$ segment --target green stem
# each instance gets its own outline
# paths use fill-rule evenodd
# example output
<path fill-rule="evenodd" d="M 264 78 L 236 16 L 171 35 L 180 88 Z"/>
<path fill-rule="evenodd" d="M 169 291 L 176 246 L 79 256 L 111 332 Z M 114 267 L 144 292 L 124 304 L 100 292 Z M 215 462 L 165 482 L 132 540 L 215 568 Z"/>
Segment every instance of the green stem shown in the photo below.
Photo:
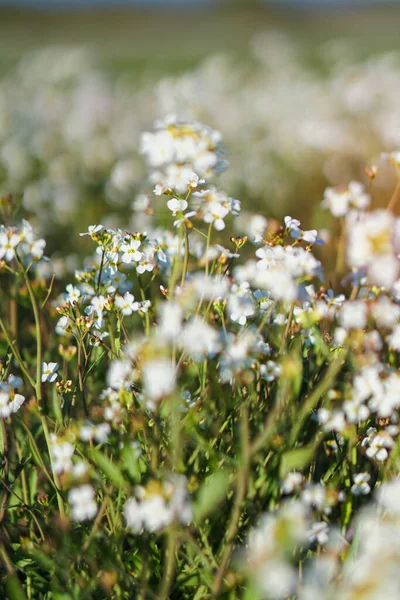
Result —
<path fill-rule="evenodd" d="M 22 372 L 33 388 L 35 389 L 35 382 L 28 372 L 17 349 L 10 336 L 5 325 L 3 320 L 0 317 L 0 327 L 13 354 Z"/>
<path fill-rule="evenodd" d="M 241 463 L 238 472 L 234 502 L 233 508 L 227 530 L 226 539 L 226 543 L 220 564 L 217 570 L 213 584 L 213 598 L 217 598 L 220 593 L 225 573 L 230 561 L 234 546 L 235 539 L 239 529 L 239 525 L 243 501 L 245 500 L 250 461 L 249 424 L 249 414 L 247 406 L 243 406 L 241 417 Z"/>
<path fill-rule="evenodd" d="M 183 267 L 183 268 L 181 280 L 181 287 L 184 285 L 186 278 L 188 266 L 189 252 L 189 244 L 188 229 L 185 223 L 184 225 L 184 229 L 185 251 Z"/>
<path fill-rule="evenodd" d="M 209 269 L 208 258 L 208 253 L 210 245 L 212 230 L 212 223 L 210 223 L 208 229 L 207 235 L 206 248 L 205 255 L 206 259 L 205 272 L 206 276 L 208 276 Z"/>
<path fill-rule="evenodd" d="M 61 517 L 64 517 L 64 509 L 63 500 L 60 491 L 59 481 L 54 469 L 52 456 L 50 436 L 46 417 L 43 412 L 42 397 L 42 384 L 41 380 L 42 370 L 42 344 L 40 320 L 40 315 L 37 300 L 31 285 L 27 272 L 18 258 L 19 265 L 20 264 L 27 287 L 31 302 L 34 315 L 36 339 L 36 377 L 35 388 L 40 418 L 44 435 L 46 442 L 50 462 L 52 470 L 52 474 L 56 491 L 58 506 Z"/>

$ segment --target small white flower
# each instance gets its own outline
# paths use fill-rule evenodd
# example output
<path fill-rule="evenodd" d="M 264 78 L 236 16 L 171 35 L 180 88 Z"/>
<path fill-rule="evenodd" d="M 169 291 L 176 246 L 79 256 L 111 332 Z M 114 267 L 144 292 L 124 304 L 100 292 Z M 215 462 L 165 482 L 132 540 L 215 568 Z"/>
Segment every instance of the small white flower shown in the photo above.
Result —
<path fill-rule="evenodd" d="M 55 473 L 59 474 L 65 472 L 69 472 L 73 469 L 73 464 L 71 459 L 74 452 L 74 447 L 70 442 L 66 441 L 59 441 L 54 434 L 51 437 L 51 452 L 53 464 L 53 469 Z"/>
<path fill-rule="evenodd" d="M 71 489 L 68 495 L 68 500 L 71 507 L 71 516 L 72 520 L 80 522 L 93 518 L 97 513 L 97 506 L 94 500 L 95 492 L 92 486 L 88 484 L 86 484 L 79 487 Z"/>
<path fill-rule="evenodd" d="M 260 376 L 268 382 L 273 382 L 281 373 L 281 367 L 273 361 L 269 361 L 265 364 L 260 364 Z"/>
<path fill-rule="evenodd" d="M 128 292 L 126 292 L 123 297 L 118 295 L 115 301 L 115 306 L 120 309 L 122 314 L 125 316 L 129 316 L 134 312 L 138 311 L 140 307 L 139 303 L 134 301 L 134 296 Z"/>
<path fill-rule="evenodd" d="M 329 527 L 326 522 L 320 522 L 312 523 L 311 530 L 308 535 L 308 538 L 311 543 L 315 541 L 320 545 L 324 545 L 328 542 L 329 538 L 328 534 L 329 532 Z"/>
<path fill-rule="evenodd" d="M 133 261 L 137 262 L 140 261 L 143 255 L 138 249 L 142 243 L 138 240 L 132 239 L 127 243 L 123 243 L 120 247 L 120 251 L 122 252 L 121 261 L 126 264 L 130 264 Z"/>
<path fill-rule="evenodd" d="M 283 494 L 289 494 L 293 493 L 296 489 L 301 486 L 304 480 L 303 474 L 295 471 L 296 472 L 291 472 L 287 474 L 282 484 L 281 488 Z"/>
<path fill-rule="evenodd" d="M 88 227 L 88 231 L 86 232 L 78 234 L 81 236 L 84 236 L 88 235 L 92 237 L 93 235 L 97 233 L 103 229 L 103 226 L 101 225 L 92 225 Z"/>
<path fill-rule="evenodd" d="M 203 220 L 204 222 L 210 224 L 212 223 L 214 228 L 218 231 L 222 231 L 225 227 L 225 223 L 223 219 L 229 214 L 229 210 L 221 204 L 217 202 L 212 202 L 207 207 L 207 212 L 204 213 Z"/>
<path fill-rule="evenodd" d="M 143 381 L 145 394 L 149 399 L 151 404 L 155 401 L 159 401 L 162 397 L 170 395 L 174 391 L 176 378 L 176 367 L 172 364 L 170 360 L 164 359 L 156 359 L 145 363 L 143 367 Z"/>
<path fill-rule="evenodd" d="M 21 241 L 21 237 L 18 233 L 0 232 L 0 259 L 10 262 L 15 256 L 15 250 L 17 246 Z"/>
<path fill-rule="evenodd" d="M 359 473 L 355 475 L 353 479 L 354 483 L 351 488 L 351 493 L 354 495 L 368 495 L 371 490 L 369 483 L 370 479 L 370 474 L 363 472 L 365 473 Z"/>
<path fill-rule="evenodd" d="M 187 208 L 189 203 L 185 200 L 181 200 L 174 198 L 167 202 L 167 206 L 172 213 L 172 216 L 176 216 L 179 212 L 184 212 Z"/>
<path fill-rule="evenodd" d="M 80 290 L 76 287 L 71 284 L 70 284 L 66 286 L 67 296 L 65 299 L 68 303 L 72 305 L 76 304 L 81 294 Z"/>
<path fill-rule="evenodd" d="M 57 372 L 59 366 L 57 363 L 53 362 L 48 362 L 50 363 L 43 362 L 42 365 L 42 378 L 41 376 L 42 383 L 49 382 L 47 383 L 52 383 L 56 380 L 58 375 Z"/>

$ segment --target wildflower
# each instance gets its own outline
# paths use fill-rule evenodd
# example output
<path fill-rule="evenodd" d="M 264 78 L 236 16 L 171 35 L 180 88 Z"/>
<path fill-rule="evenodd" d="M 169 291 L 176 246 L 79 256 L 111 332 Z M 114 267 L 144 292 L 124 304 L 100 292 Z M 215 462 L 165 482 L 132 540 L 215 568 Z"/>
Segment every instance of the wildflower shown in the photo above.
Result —
<path fill-rule="evenodd" d="M 287 474 L 282 484 L 281 488 L 283 494 L 290 494 L 294 492 L 298 488 L 303 484 L 304 478 L 303 474 L 295 471 L 296 472 L 291 472 Z"/>
<path fill-rule="evenodd" d="M 177 520 L 184 524 L 188 524 L 191 518 L 191 507 L 187 497 L 187 485 L 185 477 L 181 476 L 175 476 L 161 486 L 156 482 L 150 482 L 146 488 L 139 486 L 136 489 L 137 498 L 129 498 L 124 507 L 124 514 L 127 525 L 133 532 L 139 532 L 143 529 L 152 532 L 157 531 L 163 528 L 174 520 Z"/>
<path fill-rule="evenodd" d="M 224 219 L 229 213 L 228 209 L 221 204 L 217 203 L 213 203 L 207 206 L 207 210 L 204 214 L 203 219 L 204 223 L 213 224 L 213 227 L 218 231 L 222 231 L 225 227 Z"/>
<path fill-rule="evenodd" d="M 184 212 L 188 206 L 188 202 L 185 200 L 179 200 L 175 198 L 173 198 L 167 202 L 167 206 L 172 213 L 172 216 L 176 216 L 179 212 Z"/>
<path fill-rule="evenodd" d="M 232 321 L 236 322 L 243 326 L 247 323 L 247 318 L 255 314 L 253 301 L 250 289 L 250 284 L 247 282 L 243 282 L 239 285 L 235 284 L 231 285 L 231 292 L 228 298 L 227 310 Z"/>
<path fill-rule="evenodd" d="M 97 505 L 94 500 L 95 492 L 92 486 L 88 484 L 86 484 L 70 490 L 68 496 L 68 500 L 71 507 L 71 516 L 72 520 L 80 522 L 91 519 L 97 514 Z"/>
<path fill-rule="evenodd" d="M 368 275 L 372 282 L 380 286 L 389 287 L 394 283 L 399 272 L 400 265 L 396 255 L 400 248 L 400 239 L 396 219 L 389 211 L 381 210 L 374 210 L 350 226 L 347 253 L 349 266 L 358 268 L 365 267 Z"/>
<path fill-rule="evenodd" d="M 399 352 L 400 350 L 400 325 L 396 325 L 393 329 L 392 333 L 388 336 L 388 341 L 389 347 Z"/>
<path fill-rule="evenodd" d="M 184 326 L 179 337 L 180 344 L 185 351 L 195 360 L 199 362 L 203 360 L 205 356 L 211 356 L 217 352 L 219 348 L 219 337 L 217 331 L 210 325 L 199 318 L 195 318 Z"/>
<path fill-rule="evenodd" d="M 53 434 L 51 437 L 51 452 L 53 464 L 53 469 L 55 473 L 59 474 L 65 472 L 69 472 L 73 469 L 73 464 L 71 459 L 74 452 L 74 446 L 69 442 L 60 440 Z"/>
<path fill-rule="evenodd" d="M 170 360 L 164 359 L 155 359 L 145 363 L 143 366 L 143 377 L 144 391 L 151 405 L 153 406 L 155 401 L 159 401 L 160 399 L 173 393 L 175 386 L 176 375 L 175 374 L 175 365 L 172 364 Z"/>
<path fill-rule="evenodd" d="M 351 493 L 354 495 L 368 495 L 371 490 L 369 483 L 370 479 L 370 475 L 367 473 L 357 473 L 353 479 L 354 483 L 351 488 Z"/>
<path fill-rule="evenodd" d="M 268 361 L 265 365 L 263 364 L 260 365 L 260 376 L 268 382 L 273 382 L 281 373 L 281 369 L 280 365 L 278 365 L 273 361 Z"/>
<path fill-rule="evenodd" d="M 114 360 L 111 364 L 108 370 L 107 375 L 107 384 L 110 388 L 115 389 L 120 389 L 124 387 L 128 387 L 133 374 L 133 368 L 131 362 L 128 360 L 124 359 L 122 360 Z"/>
<path fill-rule="evenodd" d="M 52 383 L 56 380 L 58 376 L 57 372 L 59 368 L 58 364 L 54 362 L 50 362 L 50 363 L 43 362 L 42 365 L 42 374 L 41 379 L 42 383 L 49 382 L 47 383 Z"/>
<path fill-rule="evenodd" d="M 182 325 L 182 310 L 178 303 L 171 301 L 173 302 L 164 303 L 159 306 L 159 314 L 160 318 L 159 327 L 159 333 L 162 339 L 169 340 L 176 339 L 180 333 Z"/>
<path fill-rule="evenodd" d="M 378 433 L 375 428 L 370 427 L 367 431 L 367 437 L 362 440 L 362 446 L 367 448 L 366 453 L 369 458 L 373 458 L 380 462 L 385 461 L 389 456 L 388 450 L 392 448 L 394 444 L 394 440 L 390 434 L 384 430 L 383 430 Z"/>
<path fill-rule="evenodd" d="M 351 207 L 360 210 L 365 210 L 368 206 L 370 202 L 370 196 L 365 191 L 364 185 L 355 181 L 351 181 L 347 187 L 339 187 L 335 188 L 329 187 L 325 190 L 323 202 L 321 204 L 322 207 L 327 209 L 336 217 L 341 217 L 346 215 Z"/>
<path fill-rule="evenodd" d="M 71 284 L 70 284 L 66 286 L 67 295 L 65 301 L 72 305 L 76 304 L 79 299 L 81 295 L 81 293 L 79 289 Z"/>
<path fill-rule="evenodd" d="M 13 413 L 17 412 L 22 405 L 25 401 L 25 397 L 21 394 L 15 393 L 10 383 L 6 384 L 4 383 L 0 383 L 0 418 L 4 419 L 9 417 Z"/>
<path fill-rule="evenodd" d="M 122 253 L 121 257 L 121 261 L 125 264 L 129 264 L 133 261 L 137 262 L 141 260 L 143 255 L 138 250 L 141 244 L 140 240 L 132 239 L 130 241 L 122 244 L 121 243 L 120 250 Z"/>
<path fill-rule="evenodd" d="M 345 330 L 354 329 L 362 329 L 366 326 L 367 320 L 367 307 L 365 303 L 360 300 L 355 301 L 349 301 L 344 303 L 341 307 L 339 316 L 339 320 L 341 325 Z"/>
<path fill-rule="evenodd" d="M 312 524 L 311 529 L 308 535 L 309 542 L 311 543 L 316 541 L 319 545 L 324 545 L 328 542 L 329 538 L 328 534 L 329 530 L 329 526 L 326 522 L 322 521 L 323 522 L 317 522 Z"/>
<path fill-rule="evenodd" d="M 88 231 L 83 233 L 78 234 L 81 236 L 85 236 L 88 235 L 93 238 L 94 235 L 99 232 L 103 229 L 103 226 L 101 225 L 92 225 L 88 227 Z"/>
<path fill-rule="evenodd" d="M 122 296 L 117 296 L 115 300 L 115 306 L 120 309 L 122 314 L 125 316 L 129 316 L 134 312 L 138 311 L 140 307 L 139 303 L 134 301 L 134 296 L 127 291 L 122 298 Z"/>
<path fill-rule="evenodd" d="M 102 444 L 106 443 L 111 430 L 109 423 L 102 423 L 98 425 L 94 425 L 89 423 L 88 424 L 81 426 L 79 432 L 80 439 L 83 441 L 89 441 L 94 440 Z"/>
<path fill-rule="evenodd" d="M 0 231 L 0 259 L 4 259 L 5 261 L 10 262 L 15 256 L 16 248 L 21 241 L 20 235 L 11 231 Z"/>

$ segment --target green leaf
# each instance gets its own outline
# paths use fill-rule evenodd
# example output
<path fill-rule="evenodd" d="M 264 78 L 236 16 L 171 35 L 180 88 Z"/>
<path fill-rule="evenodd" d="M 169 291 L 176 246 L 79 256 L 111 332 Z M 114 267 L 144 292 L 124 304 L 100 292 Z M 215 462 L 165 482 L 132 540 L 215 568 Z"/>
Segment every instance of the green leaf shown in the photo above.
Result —
<path fill-rule="evenodd" d="M 25 423 L 21 419 L 20 423 L 23 427 L 27 435 L 28 443 L 34 461 L 47 475 L 51 479 L 44 462 L 41 456 L 41 453 L 32 434 L 30 430 Z"/>
<path fill-rule="evenodd" d="M 283 477 L 289 472 L 293 470 L 301 470 L 309 465 L 315 453 L 316 448 L 314 441 L 313 443 L 303 447 L 290 450 L 284 453 L 281 460 L 280 469 L 280 476 Z"/>
<path fill-rule="evenodd" d="M 125 446 L 121 453 L 121 458 L 123 469 L 128 473 L 131 478 L 135 483 L 139 483 L 141 478 L 141 474 L 140 467 L 137 455 L 137 450 L 129 446 Z"/>
<path fill-rule="evenodd" d="M 220 504 L 224 499 L 228 490 L 229 482 L 229 478 L 227 473 L 223 471 L 218 471 L 207 478 L 201 487 L 198 494 L 197 502 L 194 509 L 195 521 L 200 522 Z"/>
<path fill-rule="evenodd" d="M 91 457 L 93 461 L 99 469 L 103 473 L 118 487 L 123 489 L 127 489 L 127 483 L 120 469 L 104 454 L 100 450 L 93 448 L 91 452 Z"/>
<path fill-rule="evenodd" d="M 57 391 L 55 386 L 53 386 L 52 399 L 53 411 L 58 425 L 62 425 L 63 423 L 63 417 L 60 402 L 60 400 L 57 394 Z"/>
<path fill-rule="evenodd" d="M 29 551 L 27 551 L 27 555 L 32 558 L 35 562 L 42 566 L 42 567 L 48 571 L 51 571 L 53 568 L 53 560 L 41 551 L 37 549 L 33 548 L 34 549 L 29 549 Z"/>
<path fill-rule="evenodd" d="M 9 575 L 6 580 L 5 586 L 6 594 L 6 598 L 9 600 L 27 600 L 25 595 L 22 587 L 17 576 L 13 575 Z"/>
<path fill-rule="evenodd" d="M 198 589 L 193 599 L 194 600 L 200 600 L 206 598 L 208 595 L 208 590 L 206 586 L 202 585 L 198 588 Z"/>

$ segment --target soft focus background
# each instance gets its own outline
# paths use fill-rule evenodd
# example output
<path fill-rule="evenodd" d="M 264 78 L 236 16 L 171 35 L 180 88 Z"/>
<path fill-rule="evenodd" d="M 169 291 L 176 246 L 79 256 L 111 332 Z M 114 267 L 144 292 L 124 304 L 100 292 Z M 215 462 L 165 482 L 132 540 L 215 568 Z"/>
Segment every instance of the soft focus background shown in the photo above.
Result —
<path fill-rule="evenodd" d="M 221 131 L 231 166 L 218 184 L 242 201 L 243 207 L 278 218 L 288 214 L 301 219 L 304 226 L 326 227 L 327 217 L 318 206 L 327 185 L 347 184 L 352 178 L 368 183 L 363 169 L 374 164 L 381 168 L 373 188 L 374 205 L 387 203 L 392 191 L 393 177 L 380 159 L 381 152 L 400 148 L 400 3 L 295 0 L 263 2 L 164 1 L 50 0 L 0 0 L 0 193 L 12 193 L 23 205 L 48 241 L 48 253 L 71 251 L 71 268 L 80 244 L 86 244 L 76 234 L 95 222 L 137 230 L 145 225 L 145 217 L 138 209 L 137 194 L 150 191 L 139 150 L 141 132 L 151 129 L 155 120 L 172 113 L 184 119 L 199 119 Z"/>

